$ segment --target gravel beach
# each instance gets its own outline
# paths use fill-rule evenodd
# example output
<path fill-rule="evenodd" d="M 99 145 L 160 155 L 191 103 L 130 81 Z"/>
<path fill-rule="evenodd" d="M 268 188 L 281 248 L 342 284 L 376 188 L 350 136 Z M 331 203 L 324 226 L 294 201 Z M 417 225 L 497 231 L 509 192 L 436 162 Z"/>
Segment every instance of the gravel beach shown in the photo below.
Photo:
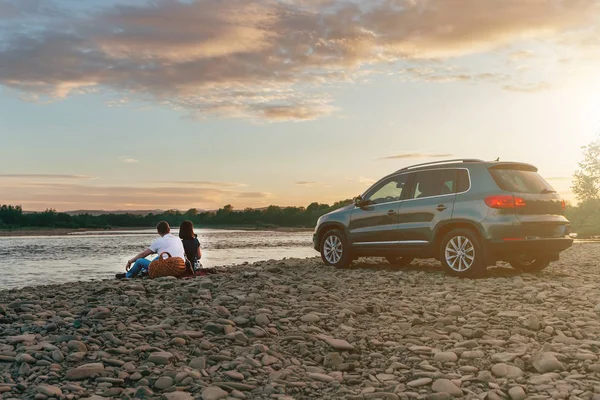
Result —
<path fill-rule="evenodd" d="M 223 273 L 187 280 L 168 279 L 94 282 L 36 287 L 0 292 L 0 399 L 70 399 L 151 398 L 172 400 L 265 399 L 422 399 L 441 400 L 457 397 L 477 399 L 600 399 L 600 243 L 575 244 L 557 263 L 539 275 L 520 275 L 509 268 L 494 268 L 487 279 L 463 280 L 444 275 L 438 262 L 422 262 L 408 268 L 394 269 L 377 260 L 366 261 L 346 270 L 325 267 L 319 259 L 268 261 L 229 268 Z"/>

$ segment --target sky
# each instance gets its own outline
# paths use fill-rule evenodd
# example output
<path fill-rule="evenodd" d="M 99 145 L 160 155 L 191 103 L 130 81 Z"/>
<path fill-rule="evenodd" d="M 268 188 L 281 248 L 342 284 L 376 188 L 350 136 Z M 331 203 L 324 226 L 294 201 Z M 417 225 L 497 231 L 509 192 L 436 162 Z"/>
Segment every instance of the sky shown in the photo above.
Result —
<path fill-rule="evenodd" d="M 22 205 L 25 210 L 81 210 L 214 209 L 230 203 L 236 208 L 282 205 L 305 206 L 315 201 L 329 204 L 361 193 L 380 177 L 410 164 L 450 158 L 500 159 L 533 163 L 566 200 L 572 200 L 571 177 L 581 157 L 581 147 L 595 139 L 600 127 L 600 0 L 275 0 L 0 0 L 0 204 Z"/>

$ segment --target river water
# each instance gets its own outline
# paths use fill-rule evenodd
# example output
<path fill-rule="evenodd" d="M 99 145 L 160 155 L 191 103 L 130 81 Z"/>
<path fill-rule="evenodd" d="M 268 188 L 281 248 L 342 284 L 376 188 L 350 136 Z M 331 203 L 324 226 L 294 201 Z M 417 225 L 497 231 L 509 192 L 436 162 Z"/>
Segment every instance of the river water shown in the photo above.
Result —
<path fill-rule="evenodd" d="M 29 286 L 61 283 L 73 281 L 92 280 L 113 278 L 116 273 L 124 271 L 127 260 L 144 250 L 158 236 L 154 229 L 134 231 L 112 231 L 108 233 L 88 232 L 59 236 L 0 237 L 0 290 Z M 312 232 L 287 232 L 196 229 L 203 253 L 202 263 L 204 267 L 224 266 L 273 259 L 313 257 L 319 254 L 311 247 Z"/>

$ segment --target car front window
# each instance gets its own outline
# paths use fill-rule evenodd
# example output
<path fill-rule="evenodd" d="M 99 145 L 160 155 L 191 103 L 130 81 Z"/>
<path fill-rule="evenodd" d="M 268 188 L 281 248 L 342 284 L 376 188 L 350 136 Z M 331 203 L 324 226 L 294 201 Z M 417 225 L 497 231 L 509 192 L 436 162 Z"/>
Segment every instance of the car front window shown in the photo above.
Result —
<path fill-rule="evenodd" d="M 368 194 L 365 200 L 367 204 L 380 204 L 392 202 L 400 200 L 402 197 L 403 190 L 407 182 L 407 178 L 406 174 L 401 176 L 393 177 L 381 183 Z"/>

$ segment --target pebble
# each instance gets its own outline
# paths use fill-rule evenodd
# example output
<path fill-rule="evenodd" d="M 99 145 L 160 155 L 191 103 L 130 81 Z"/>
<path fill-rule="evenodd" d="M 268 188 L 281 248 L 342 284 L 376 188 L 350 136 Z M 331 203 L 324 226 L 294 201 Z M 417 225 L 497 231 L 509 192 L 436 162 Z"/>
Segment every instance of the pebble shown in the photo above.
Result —
<path fill-rule="evenodd" d="M 527 318 L 525 326 L 532 331 L 539 331 L 541 328 L 541 324 L 539 320 L 536 315 L 532 315 Z"/>
<path fill-rule="evenodd" d="M 324 338 L 325 343 L 326 343 L 334 349 L 340 351 L 351 351 L 355 350 L 355 347 L 346 341 L 341 339 L 328 338 Z"/>
<path fill-rule="evenodd" d="M 532 359 L 532 365 L 538 372 L 543 373 L 555 371 L 563 371 L 565 368 L 563 364 L 551 353 L 539 353 L 534 355 Z"/>
<path fill-rule="evenodd" d="M 155 388 L 160 390 L 164 390 L 173 386 L 174 382 L 173 378 L 172 378 L 168 376 L 163 376 L 159 378 L 158 378 L 154 385 Z"/>
<path fill-rule="evenodd" d="M 434 355 L 433 359 L 434 361 L 445 362 L 455 362 L 458 360 L 458 356 L 453 352 L 439 352 Z"/>
<path fill-rule="evenodd" d="M 52 359 L 56 362 L 61 363 L 63 362 L 65 358 L 63 354 L 60 350 L 54 350 L 52 353 Z"/>
<path fill-rule="evenodd" d="M 211 386 L 206 388 L 202 391 L 202 399 L 205 400 L 219 400 L 227 397 L 228 393 L 219 387 Z"/>
<path fill-rule="evenodd" d="M 190 367 L 199 370 L 204 370 L 206 367 L 206 359 L 203 357 L 199 357 L 192 359 L 190 363 L 189 364 Z"/>
<path fill-rule="evenodd" d="M 270 323 L 270 321 L 267 315 L 263 314 L 258 314 L 255 318 L 255 323 L 260 326 L 268 326 Z"/>
<path fill-rule="evenodd" d="M 37 388 L 39 392 L 49 397 L 55 397 L 57 398 L 63 395 L 62 391 L 59 387 L 55 386 L 47 385 L 39 385 Z"/>
<path fill-rule="evenodd" d="M 464 392 L 451 381 L 447 379 L 437 379 L 432 385 L 433 391 L 447 393 L 452 396 L 457 397 L 462 397 Z"/>
<path fill-rule="evenodd" d="M 491 370 L 494 376 L 501 378 L 515 379 L 523 376 L 523 372 L 519 367 L 514 366 L 501 363 L 493 365 Z"/>
<path fill-rule="evenodd" d="M 243 381 L 245 378 L 243 374 L 239 372 L 235 371 L 227 371 L 223 374 L 230 378 L 239 381 Z"/>
<path fill-rule="evenodd" d="M 485 357 L 485 353 L 481 351 L 466 351 L 462 353 L 461 358 L 464 359 L 480 359 Z"/>
<path fill-rule="evenodd" d="M 307 315 L 303 315 L 300 319 L 302 322 L 309 323 L 315 323 L 320 321 L 320 317 L 318 315 L 314 314 L 305 314 Z"/>
<path fill-rule="evenodd" d="M 66 375 L 67 379 L 74 380 L 83 380 L 87 379 L 101 375 L 104 371 L 104 366 L 101 364 L 91 364 L 87 365 L 84 365 L 77 368 L 71 369 L 67 371 Z"/>
<path fill-rule="evenodd" d="M 15 361 L 18 363 L 24 363 L 31 364 L 35 364 L 37 360 L 35 358 L 28 354 L 20 354 L 15 357 Z"/>
<path fill-rule="evenodd" d="M 322 382 L 327 382 L 325 383 L 333 382 L 335 379 L 331 376 L 323 374 L 317 373 L 307 373 L 307 376 L 311 379 Z"/>
<path fill-rule="evenodd" d="M 508 392 L 509 395 L 512 400 L 524 400 L 528 397 L 524 389 L 520 386 L 516 386 L 509 389 Z"/>
<path fill-rule="evenodd" d="M 421 378 L 408 382 L 407 386 L 408 385 L 410 387 L 416 388 L 428 385 L 433 381 L 431 378 Z"/>
<path fill-rule="evenodd" d="M 173 354 L 169 352 L 157 352 L 150 354 L 148 358 L 148 361 L 154 363 L 154 364 L 163 365 L 169 364 L 170 362 L 173 358 Z"/>

